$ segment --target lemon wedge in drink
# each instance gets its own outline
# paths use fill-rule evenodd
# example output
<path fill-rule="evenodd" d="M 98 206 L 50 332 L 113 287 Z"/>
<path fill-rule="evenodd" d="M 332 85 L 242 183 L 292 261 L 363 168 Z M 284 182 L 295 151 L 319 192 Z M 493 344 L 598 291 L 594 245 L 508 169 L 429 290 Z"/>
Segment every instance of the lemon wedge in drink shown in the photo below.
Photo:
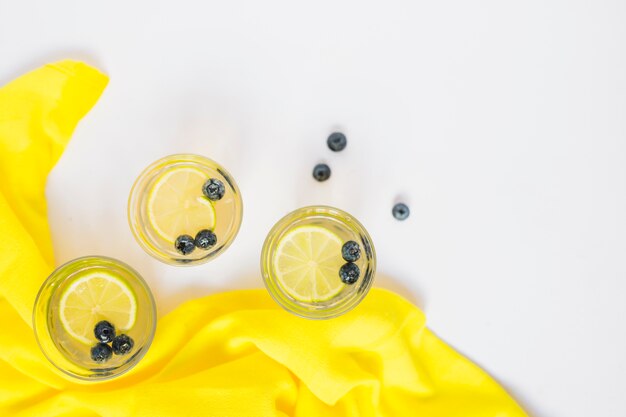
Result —
<path fill-rule="evenodd" d="M 340 281 L 339 270 L 344 263 L 341 255 L 342 241 L 336 234 L 326 228 L 313 225 L 306 225 L 294 228 L 285 234 L 278 243 L 273 260 L 273 266 L 276 279 L 285 292 L 298 301 L 307 302 L 319 302 L 328 300 L 337 295 L 346 286 Z"/>
<path fill-rule="evenodd" d="M 135 323 L 137 311 L 137 304 L 136 297 L 132 289 L 119 277 L 104 271 L 99 271 L 88 273 L 77 278 L 66 288 L 61 297 L 59 308 L 59 316 L 63 327 L 71 337 L 86 344 L 95 344 L 94 327 L 100 320 L 106 320 L 110 322 L 119 330 L 125 331 L 131 328 Z"/>
<path fill-rule="evenodd" d="M 173 243 L 179 235 L 186 234 L 193 236 L 202 229 L 214 229 L 216 216 L 213 204 L 202 194 L 202 186 L 208 178 L 206 173 L 194 167 L 180 166 L 167 171 L 157 178 L 148 196 L 147 205 L 147 211 L 150 224 L 157 234 L 167 241 Z"/>

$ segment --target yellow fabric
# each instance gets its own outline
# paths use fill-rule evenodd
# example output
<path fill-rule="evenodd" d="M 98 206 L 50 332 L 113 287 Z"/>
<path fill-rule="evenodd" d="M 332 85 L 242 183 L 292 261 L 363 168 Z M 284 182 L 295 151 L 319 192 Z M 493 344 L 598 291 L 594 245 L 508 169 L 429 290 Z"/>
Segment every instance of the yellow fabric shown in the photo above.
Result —
<path fill-rule="evenodd" d="M 0 416 L 152 416 L 329 416 L 520 417 L 526 414 L 488 375 L 439 340 L 425 327 L 423 313 L 398 295 L 375 288 L 358 308 L 342 317 L 326 321 L 311 321 L 295 317 L 281 310 L 263 290 L 227 292 L 188 302 L 160 320 L 153 346 L 135 369 L 120 378 L 101 383 L 78 383 L 59 374 L 45 359 L 37 346 L 31 327 L 30 314 L 37 290 L 53 267 L 44 193 L 45 177 L 57 160 L 79 119 L 92 107 L 107 83 L 107 77 L 83 63 L 65 61 L 36 70 L 0 88 Z"/>

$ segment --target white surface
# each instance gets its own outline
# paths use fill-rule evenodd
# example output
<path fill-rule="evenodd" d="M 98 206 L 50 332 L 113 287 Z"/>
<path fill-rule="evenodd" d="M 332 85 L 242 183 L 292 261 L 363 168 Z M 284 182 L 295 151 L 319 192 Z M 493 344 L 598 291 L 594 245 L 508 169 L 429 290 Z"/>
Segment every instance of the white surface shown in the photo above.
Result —
<path fill-rule="evenodd" d="M 188 299 L 232 288 L 261 287 L 258 262 L 262 242 L 271 225 L 288 211 L 309 203 L 333 204 L 354 213 L 371 232 L 377 248 L 380 274 L 376 285 L 398 290 L 426 310 L 430 326 L 442 337 L 483 366 L 513 393 L 534 416 L 623 417 L 626 413 L 626 220 L 626 1 L 466 1 L 409 2 L 320 1 L 305 5 L 287 1 L 117 1 L 113 2 L 0 0 L 0 84 L 49 60 L 80 58 L 110 73 L 111 82 L 99 103 L 81 124 L 48 184 L 49 207 L 58 263 L 86 254 L 105 254 L 130 262 L 147 278 L 157 297 L 161 315 Z M 126 198 L 134 178 L 148 163 L 164 155 L 182 151 L 197 152 L 221 161 L 237 179 L 244 197 L 244 222 L 239 237 L 227 253 L 207 266 L 183 269 L 163 265 L 145 255 L 133 239 L 126 223 Z M 344 153 L 332 154 L 325 146 L 326 135 L 336 129 L 346 132 L 350 142 Z M 410 221 L 396 223 L 390 215 L 392 203 L 401 196 L 412 206 Z M 314 183 L 309 172 L 317 161 L 328 161 L 334 173 L 326 184 Z"/>

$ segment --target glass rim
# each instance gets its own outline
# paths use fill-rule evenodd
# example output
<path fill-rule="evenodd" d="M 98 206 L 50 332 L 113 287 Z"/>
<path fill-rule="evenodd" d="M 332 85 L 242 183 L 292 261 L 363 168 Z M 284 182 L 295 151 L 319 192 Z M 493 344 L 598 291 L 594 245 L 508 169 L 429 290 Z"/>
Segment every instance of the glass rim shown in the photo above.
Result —
<path fill-rule="evenodd" d="M 94 383 L 101 382 L 116 378 L 132 370 L 146 354 L 150 347 L 154 339 L 156 333 L 157 321 L 156 301 L 148 284 L 136 270 L 124 262 L 111 257 L 98 255 L 86 255 L 68 261 L 55 268 L 43 282 L 38 291 L 33 305 L 32 316 L 32 322 L 35 339 L 40 350 L 49 363 L 64 375 L 69 376 L 77 380 Z M 128 271 L 138 282 L 145 291 L 150 305 L 150 312 L 149 316 L 152 318 L 148 336 L 141 350 L 128 359 L 134 362 L 116 372 L 87 375 L 82 375 L 64 368 L 59 364 L 53 358 L 47 348 L 43 345 L 42 336 L 45 335 L 52 341 L 49 326 L 46 325 L 42 330 L 37 323 L 38 313 L 38 308 L 40 304 L 45 303 L 45 310 L 48 311 L 50 304 L 50 297 L 46 300 L 41 299 L 44 293 L 58 276 L 58 274 L 75 264 L 88 261 L 101 261 L 108 262 Z M 64 357 L 67 362 L 77 367 L 72 361 Z M 64 281 L 72 275 L 68 275 L 61 280 Z M 56 352 L 63 357 L 63 355 L 57 348 Z M 41 336 L 40 331 L 44 333 Z"/>
<path fill-rule="evenodd" d="M 363 225 L 353 216 L 345 211 L 332 206 L 324 205 L 309 205 L 291 211 L 277 221 L 273 226 L 264 241 L 260 259 L 263 282 L 268 292 L 277 304 L 290 313 L 302 318 L 320 320 L 338 317 L 354 309 L 363 299 L 372 287 L 375 276 L 376 266 L 376 253 L 371 237 Z M 289 227 L 301 215 L 308 212 L 312 213 L 308 217 L 315 215 L 331 217 L 339 221 L 358 234 L 365 246 L 365 252 L 370 251 L 370 258 L 368 262 L 368 268 L 364 271 L 364 275 L 356 292 L 342 303 L 323 309 L 312 309 L 292 300 L 280 289 L 271 273 L 271 268 L 270 264 L 277 244 L 276 237 Z"/>
<path fill-rule="evenodd" d="M 155 259 L 169 265 L 184 267 L 198 266 L 216 258 L 226 251 L 234 241 L 240 230 L 243 217 L 243 201 L 240 190 L 233 176 L 217 161 L 202 155 L 191 153 L 176 153 L 159 158 L 143 168 L 132 184 L 127 201 L 127 220 L 133 236 L 135 240 L 146 253 Z M 204 257 L 193 259 L 181 258 L 175 258 L 166 254 L 156 245 L 144 236 L 140 230 L 141 226 L 136 214 L 140 210 L 139 206 L 140 192 L 146 192 L 140 186 L 156 171 L 171 165 L 175 160 L 208 166 L 214 165 L 220 174 L 227 180 L 228 184 L 235 192 L 238 210 L 237 214 L 240 219 L 233 229 L 229 239 L 217 251 L 209 251 Z"/>

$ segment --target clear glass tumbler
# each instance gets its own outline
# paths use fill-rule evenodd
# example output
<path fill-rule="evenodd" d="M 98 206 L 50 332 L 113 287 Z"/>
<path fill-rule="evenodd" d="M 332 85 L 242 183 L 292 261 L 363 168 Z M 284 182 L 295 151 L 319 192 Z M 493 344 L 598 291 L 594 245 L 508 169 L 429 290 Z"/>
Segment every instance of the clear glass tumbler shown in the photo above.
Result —
<path fill-rule="evenodd" d="M 160 261 L 174 265 L 197 265 L 211 260 L 227 249 L 235 238 L 241 225 L 243 208 L 241 194 L 232 176 L 216 162 L 202 156 L 189 154 L 179 154 L 162 158 L 146 168 L 137 179 L 131 191 L 128 206 L 128 221 L 134 236 L 141 247 L 149 254 Z M 199 232 L 204 233 L 204 241 L 199 241 Z"/>
<path fill-rule="evenodd" d="M 349 214 L 336 208 L 324 206 L 312 206 L 298 209 L 287 215 L 277 222 L 268 235 L 263 246 L 261 258 L 261 269 L 266 288 L 277 303 L 290 312 L 299 316 L 314 319 L 323 319 L 335 317 L 347 312 L 356 306 L 365 296 L 372 285 L 375 276 L 376 260 L 374 247 L 370 236 L 361 223 Z"/>
<path fill-rule="evenodd" d="M 129 266 L 112 258 L 92 256 L 75 259 L 57 268 L 42 285 L 36 299 L 33 311 L 33 326 L 37 341 L 46 358 L 63 373 L 79 379 L 92 381 L 108 379 L 121 375 L 137 364 L 146 353 L 153 339 L 156 325 L 156 313 L 155 302 L 148 286 L 139 274 Z M 98 340 L 95 330 L 97 324 L 104 321 L 111 324 L 115 330 L 107 334 L 111 339 Z M 95 352 L 101 356 L 94 358 Z"/>

